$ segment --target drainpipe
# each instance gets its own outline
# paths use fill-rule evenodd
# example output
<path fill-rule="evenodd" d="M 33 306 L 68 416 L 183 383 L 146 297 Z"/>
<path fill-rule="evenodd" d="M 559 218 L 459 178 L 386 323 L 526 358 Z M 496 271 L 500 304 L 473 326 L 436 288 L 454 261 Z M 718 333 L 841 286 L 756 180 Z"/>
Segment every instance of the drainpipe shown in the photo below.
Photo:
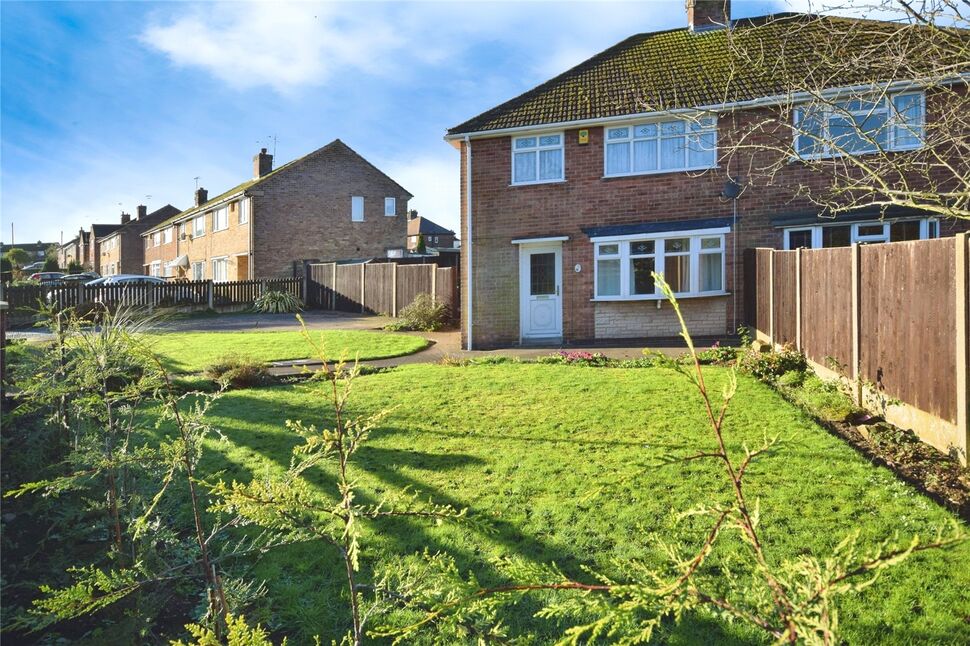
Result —
<path fill-rule="evenodd" d="M 472 154 L 469 134 L 464 136 L 466 151 L 466 204 L 467 226 L 465 246 L 467 257 L 467 282 L 468 286 L 467 293 L 467 351 L 473 350 L 473 301 L 472 240 Z"/>

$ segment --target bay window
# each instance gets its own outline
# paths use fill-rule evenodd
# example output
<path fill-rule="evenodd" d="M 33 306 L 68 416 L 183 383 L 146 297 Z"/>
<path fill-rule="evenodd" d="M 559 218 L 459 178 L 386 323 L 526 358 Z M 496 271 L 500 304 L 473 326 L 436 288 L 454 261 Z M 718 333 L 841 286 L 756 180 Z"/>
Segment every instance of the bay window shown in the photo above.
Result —
<path fill-rule="evenodd" d="M 674 293 L 680 296 L 697 296 L 724 293 L 725 230 L 712 230 L 705 233 L 691 231 L 659 235 L 627 236 L 615 239 L 605 238 L 594 239 L 595 251 L 595 298 L 599 300 L 644 300 L 662 298 L 662 294 L 652 277 L 653 271 L 662 274 Z"/>
<path fill-rule="evenodd" d="M 706 169 L 716 165 L 716 120 L 712 117 L 703 117 L 698 119 L 682 119 L 605 128 L 605 148 L 604 175 L 608 177 L 660 172 Z"/>
<path fill-rule="evenodd" d="M 784 229 L 784 250 L 801 249 L 847 247 L 853 244 L 866 244 L 930 239 L 938 237 L 938 221 L 933 218 L 886 221 L 870 221 L 851 223 L 792 227 Z"/>
<path fill-rule="evenodd" d="M 889 95 L 870 100 L 855 99 L 798 107 L 794 112 L 795 150 L 800 158 L 820 158 L 885 151 L 915 149 L 923 144 L 925 106 L 922 92 Z"/>
<path fill-rule="evenodd" d="M 560 181 L 564 180 L 564 137 L 562 133 L 538 135 L 512 138 L 512 184 L 529 184 Z"/>

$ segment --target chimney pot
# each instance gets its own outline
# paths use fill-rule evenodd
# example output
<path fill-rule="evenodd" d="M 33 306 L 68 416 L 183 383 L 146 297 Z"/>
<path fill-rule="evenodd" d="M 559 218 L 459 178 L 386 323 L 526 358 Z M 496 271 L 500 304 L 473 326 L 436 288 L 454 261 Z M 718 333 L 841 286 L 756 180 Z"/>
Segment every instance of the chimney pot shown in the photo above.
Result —
<path fill-rule="evenodd" d="M 266 148 L 262 148 L 258 154 L 253 159 L 253 177 L 258 179 L 272 172 L 273 164 L 273 155 L 269 155 Z"/>
<path fill-rule="evenodd" d="M 137 208 L 137 218 L 140 220 L 146 217 L 147 213 L 147 205 L 139 205 Z"/>
<path fill-rule="evenodd" d="M 208 193 L 206 189 L 199 187 L 195 192 L 195 206 L 197 207 L 203 204 L 208 201 Z"/>
<path fill-rule="evenodd" d="M 731 0 L 686 0 L 686 6 L 688 27 L 692 31 L 705 31 L 730 26 L 731 10 Z"/>
<path fill-rule="evenodd" d="M 123 225 L 128 224 L 131 220 L 131 215 L 125 212 L 121 212 L 121 224 Z"/>

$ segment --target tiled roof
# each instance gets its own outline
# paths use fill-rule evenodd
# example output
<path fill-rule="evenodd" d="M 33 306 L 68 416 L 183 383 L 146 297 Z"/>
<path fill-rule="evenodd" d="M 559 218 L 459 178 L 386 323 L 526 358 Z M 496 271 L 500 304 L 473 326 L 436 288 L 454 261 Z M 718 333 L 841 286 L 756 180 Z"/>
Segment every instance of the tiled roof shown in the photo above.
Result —
<path fill-rule="evenodd" d="M 819 68 L 817 45 L 822 34 L 838 26 L 858 40 L 860 46 L 884 42 L 887 33 L 897 33 L 900 24 L 865 20 L 865 29 L 846 31 L 845 26 L 860 23 L 858 19 L 795 13 L 786 13 L 733 21 L 731 30 L 719 29 L 692 32 L 686 28 L 634 35 L 545 83 L 448 130 L 449 135 L 613 117 L 703 106 L 713 106 L 786 94 L 789 79 L 811 74 Z M 773 64 L 752 66 L 740 63 L 735 52 L 740 51 L 763 51 Z M 838 85 L 845 86 L 873 81 L 870 70 L 860 67 L 856 73 L 839 74 Z M 730 46 L 728 37 L 734 38 L 737 46 Z"/>
<path fill-rule="evenodd" d="M 113 232 L 122 226 L 119 222 L 115 224 L 92 224 L 91 231 L 95 239 L 105 236 Z"/>
<path fill-rule="evenodd" d="M 324 146 L 303 156 L 289 162 L 275 169 L 262 177 L 249 179 L 218 195 L 208 200 L 200 206 L 190 208 L 167 219 L 143 233 L 145 235 L 155 230 L 187 218 L 200 212 L 204 212 L 226 198 L 251 188 L 268 180 L 282 173 L 311 158 L 332 150 L 343 149 L 352 153 L 365 163 L 374 166 L 338 138 Z M 376 169 L 410 196 L 411 194 L 380 170 L 374 167 Z"/>
<path fill-rule="evenodd" d="M 119 225 L 113 230 L 102 234 L 97 237 L 108 237 L 116 233 L 119 233 L 122 229 L 138 227 L 140 228 L 152 226 L 180 213 L 181 210 L 169 204 L 165 205 L 142 218 L 135 218 L 124 224 Z"/>
<path fill-rule="evenodd" d="M 421 216 L 408 220 L 408 228 L 407 235 L 411 236 L 418 235 L 454 235 L 454 231 L 450 230 L 435 223 Z"/>

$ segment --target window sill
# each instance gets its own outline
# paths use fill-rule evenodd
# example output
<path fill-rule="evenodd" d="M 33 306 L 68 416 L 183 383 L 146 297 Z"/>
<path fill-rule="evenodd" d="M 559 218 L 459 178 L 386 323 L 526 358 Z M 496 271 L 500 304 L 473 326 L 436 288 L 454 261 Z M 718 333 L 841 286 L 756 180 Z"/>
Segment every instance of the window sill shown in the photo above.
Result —
<path fill-rule="evenodd" d="M 641 296 L 611 296 L 595 297 L 590 299 L 591 302 L 625 302 L 648 301 L 662 301 L 667 299 L 662 295 L 643 295 Z M 678 300 L 729 296 L 731 292 L 725 291 L 720 291 L 716 292 L 708 292 L 692 294 L 691 293 L 675 294 L 675 296 Z"/>
<path fill-rule="evenodd" d="M 897 153 L 911 152 L 923 149 L 926 145 L 922 144 L 914 146 L 905 146 L 854 152 L 838 152 L 800 155 L 789 155 L 789 163 L 807 162 L 811 162 L 831 160 L 836 160 L 849 157 L 861 157 L 869 155 Z"/>
<path fill-rule="evenodd" d="M 561 184 L 566 183 L 566 179 L 561 179 L 557 180 L 548 180 L 529 182 L 523 182 L 511 183 L 508 185 L 510 188 L 514 187 L 535 186 L 539 185 L 556 184 Z"/>
<path fill-rule="evenodd" d="M 703 166 L 672 169 L 663 169 L 622 174 L 603 175 L 601 179 L 606 180 L 610 180 L 644 176 L 680 173 L 695 172 L 711 170 L 717 170 L 721 166 L 715 165 L 713 166 Z"/>

